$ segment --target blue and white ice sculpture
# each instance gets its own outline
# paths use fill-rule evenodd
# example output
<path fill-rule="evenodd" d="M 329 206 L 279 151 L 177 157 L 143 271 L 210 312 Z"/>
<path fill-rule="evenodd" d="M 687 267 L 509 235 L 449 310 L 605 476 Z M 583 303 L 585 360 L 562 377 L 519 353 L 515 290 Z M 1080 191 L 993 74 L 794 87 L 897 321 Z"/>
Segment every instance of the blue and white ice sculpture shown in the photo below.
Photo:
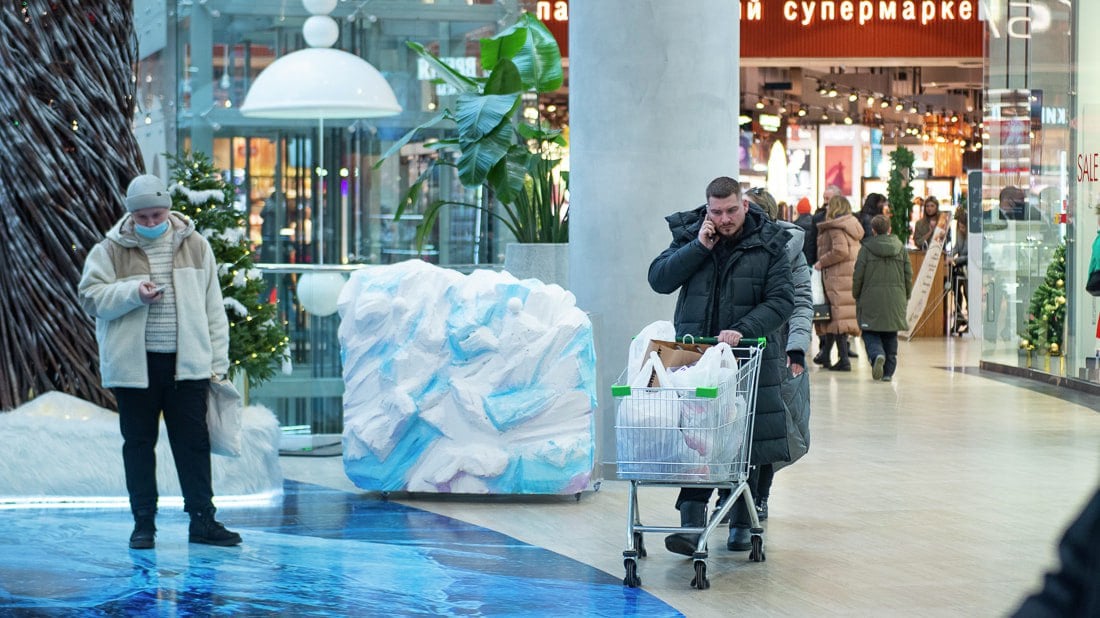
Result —
<path fill-rule="evenodd" d="M 346 475 L 361 489 L 380 491 L 443 492 L 474 494 L 569 494 L 586 489 L 594 464 L 595 355 L 591 323 L 567 290 L 532 279 L 519 281 L 509 273 L 479 270 L 467 275 L 412 259 L 395 265 L 366 267 L 353 273 L 338 302 L 345 383 L 343 452 Z"/>

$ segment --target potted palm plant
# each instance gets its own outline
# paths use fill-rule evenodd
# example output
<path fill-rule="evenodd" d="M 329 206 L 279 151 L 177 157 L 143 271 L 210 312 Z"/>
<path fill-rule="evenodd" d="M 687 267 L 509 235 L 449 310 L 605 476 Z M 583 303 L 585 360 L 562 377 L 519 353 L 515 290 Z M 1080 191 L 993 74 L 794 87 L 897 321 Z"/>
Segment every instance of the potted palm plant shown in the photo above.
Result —
<path fill-rule="evenodd" d="M 416 233 L 417 248 L 422 248 L 442 209 L 455 204 L 479 209 L 501 222 L 521 245 L 564 245 L 568 240 L 568 211 L 565 199 L 569 173 L 560 171 L 555 146 L 566 146 L 561 130 L 546 126 L 539 120 L 528 122 L 520 112 L 524 98 L 558 90 L 564 81 L 560 48 L 547 27 L 526 12 L 517 23 L 490 38 L 480 39 L 481 61 L 486 77 L 468 77 L 416 42 L 406 44 L 433 67 L 441 80 L 458 91 L 453 106 L 444 108 L 431 119 L 408 132 L 384 153 L 375 167 L 397 152 L 423 130 L 449 120 L 456 126 L 456 137 L 431 144 L 440 153 L 408 189 L 394 213 L 398 221 L 409 208 L 421 201 L 425 183 L 439 166 L 455 167 L 462 186 L 486 188 L 489 199 L 484 203 L 460 202 L 429 197 Z M 510 270 L 508 256 L 514 252 L 510 245 L 506 252 L 505 267 Z M 557 252 L 564 256 L 564 246 Z"/>

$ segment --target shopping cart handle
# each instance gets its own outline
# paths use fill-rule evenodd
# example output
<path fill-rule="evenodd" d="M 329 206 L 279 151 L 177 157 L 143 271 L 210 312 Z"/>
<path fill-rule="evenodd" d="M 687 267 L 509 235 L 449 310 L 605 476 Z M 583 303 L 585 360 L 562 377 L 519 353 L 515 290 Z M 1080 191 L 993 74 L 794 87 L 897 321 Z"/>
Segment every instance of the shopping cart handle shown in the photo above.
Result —
<path fill-rule="evenodd" d="M 695 337 L 691 335 L 685 335 L 685 336 L 675 338 L 677 342 L 691 344 L 695 343 L 713 345 L 719 343 L 718 337 Z M 741 345 L 755 345 L 762 349 L 766 347 L 766 337 L 760 337 L 755 339 L 750 339 L 746 338 L 741 341 Z"/>

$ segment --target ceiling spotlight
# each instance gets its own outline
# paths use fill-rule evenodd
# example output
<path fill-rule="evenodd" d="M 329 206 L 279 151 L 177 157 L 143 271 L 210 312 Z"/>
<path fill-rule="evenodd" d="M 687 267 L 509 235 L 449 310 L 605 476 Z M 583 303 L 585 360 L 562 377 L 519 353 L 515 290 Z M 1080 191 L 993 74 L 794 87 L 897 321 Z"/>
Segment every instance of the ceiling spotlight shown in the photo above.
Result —
<path fill-rule="evenodd" d="M 808 114 L 805 108 L 800 108 L 796 114 L 800 117 L 804 117 Z"/>
<path fill-rule="evenodd" d="M 824 111 L 823 112 L 821 118 L 824 121 L 828 121 L 829 119 L 828 113 Z"/>
<path fill-rule="evenodd" d="M 867 104 L 868 106 L 873 105 L 876 99 L 873 95 L 869 95 L 867 98 Z"/>
<path fill-rule="evenodd" d="M 831 98 L 836 98 L 834 97 L 838 96 L 838 92 L 835 87 L 836 86 L 831 86 L 827 92 L 827 96 Z"/>
<path fill-rule="evenodd" d="M 859 97 L 857 93 L 853 92 L 849 95 L 848 99 L 850 102 L 854 102 L 858 100 Z"/>
<path fill-rule="evenodd" d="M 918 110 L 916 106 L 915 105 L 911 105 L 911 107 L 909 109 L 909 113 L 915 114 L 918 113 Z"/>
<path fill-rule="evenodd" d="M 853 120 L 850 116 L 846 116 L 844 119 L 844 124 L 849 125 L 853 124 Z"/>
<path fill-rule="evenodd" d="M 900 102 L 898 102 L 895 106 L 895 111 L 900 112 L 904 109 L 904 105 Z"/>
<path fill-rule="evenodd" d="M 826 96 L 829 92 L 827 88 L 819 83 L 819 87 L 817 92 L 822 96 Z"/>
<path fill-rule="evenodd" d="M 954 123 L 958 122 L 958 118 L 959 119 L 957 114 L 953 114 L 951 117 L 951 122 Z"/>
<path fill-rule="evenodd" d="M 758 109 L 763 109 L 765 108 L 765 104 L 762 100 L 758 100 L 755 106 L 757 110 Z"/>
<path fill-rule="evenodd" d="M 887 99 L 883 99 L 880 103 L 880 107 L 884 109 L 888 107 L 889 107 L 890 103 Z"/>

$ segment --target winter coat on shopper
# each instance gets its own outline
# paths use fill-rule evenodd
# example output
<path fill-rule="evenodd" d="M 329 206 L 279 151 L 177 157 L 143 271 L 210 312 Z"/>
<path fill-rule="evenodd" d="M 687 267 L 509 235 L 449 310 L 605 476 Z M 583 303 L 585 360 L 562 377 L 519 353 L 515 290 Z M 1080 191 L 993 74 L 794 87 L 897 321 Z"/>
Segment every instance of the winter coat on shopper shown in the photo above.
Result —
<path fill-rule="evenodd" d="M 786 336 L 785 350 L 789 353 L 793 351 L 800 352 L 805 366 L 805 354 L 810 348 L 812 337 L 813 300 L 811 280 L 811 267 L 806 263 L 802 246 L 804 235 L 802 227 L 779 219 L 778 224 L 792 236 L 786 247 L 788 256 L 791 260 L 795 307 L 786 329 L 780 329 Z M 810 416 L 809 373 L 805 371 L 795 377 L 789 369 L 784 369 L 781 387 L 781 397 L 787 413 L 788 462 L 776 462 L 779 466 L 796 461 L 808 452 L 810 440 L 809 420 Z"/>
<path fill-rule="evenodd" d="M 149 308 L 139 297 L 139 284 L 150 279 L 149 261 L 134 230 L 134 219 L 126 214 L 89 253 L 78 288 L 82 308 L 95 318 L 102 385 L 106 387 L 149 388 L 145 336 Z M 174 251 L 172 277 L 177 307 L 177 323 L 176 380 L 200 380 L 228 372 L 229 327 L 223 304 L 217 266 L 213 252 L 207 240 L 196 232 L 192 221 L 180 213 L 171 212 L 169 216 Z"/>
<path fill-rule="evenodd" d="M 830 334 L 860 335 L 860 331 L 856 317 L 856 307 L 852 291 L 852 277 L 863 234 L 862 226 L 854 215 L 846 214 L 831 220 L 824 221 L 818 225 L 818 261 L 821 266 L 823 284 L 827 298 L 830 304 L 831 318 L 828 322 L 815 322 L 815 329 L 819 335 Z"/>
<path fill-rule="evenodd" d="M 666 217 L 673 239 L 671 245 L 650 264 L 648 275 L 650 286 L 659 293 L 668 294 L 680 290 L 673 318 L 677 335 L 715 336 L 722 330 L 738 330 L 748 343 L 759 337 L 767 337 L 759 378 L 751 462 L 759 464 L 789 460 L 785 412 L 779 389 L 787 366 L 779 334 L 794 310 L 794 294 L 786 245 L 790 235 L 758 209 L 748 209 L 742 230 L 734 239 L 722 239 L 713 250 L 708 249 L 697 239 L 707 208 L 703 206 Z"/>
<path fill-rule="evenodd" d="M 892 332 L 907 330 L 909 326 L 906 319 L 907 301 L 910 295 L 913 275 L 908 253 L 898 238 L 891 234 L 882 234 L 865 239 L 858 255 L 853 276 L 852 293 L 856 301 L 859 327 L 864 330 Z"/>

